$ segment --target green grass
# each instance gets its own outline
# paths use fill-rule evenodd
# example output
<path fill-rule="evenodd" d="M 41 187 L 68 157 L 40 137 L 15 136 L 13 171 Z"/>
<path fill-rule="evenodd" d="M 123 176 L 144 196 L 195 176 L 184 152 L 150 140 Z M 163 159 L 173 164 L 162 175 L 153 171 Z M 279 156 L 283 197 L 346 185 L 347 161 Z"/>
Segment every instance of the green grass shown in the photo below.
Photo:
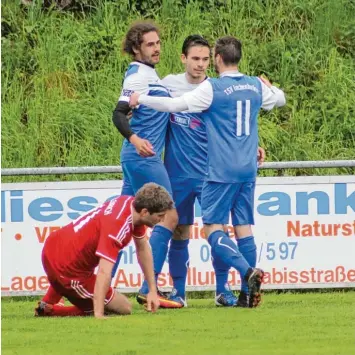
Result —
<path fill-rule="evenodd" d="M 147 1 L 142 14 L 136 12 L 130 1 L 93 1 L 94 6 L 87 12 L 58 11 L 54 8 L 43 10 L 37 1 L 34 6 L 24 7 L 17 1 L 2 1 L 2 133 L 2 167 L 70 166 L 91 165 L 118 165 L 122 139 L 111 121 L 112 112 L 120 93 L 122 80 L 130 58 L 121 54 L 121 42 L 130 23 L 144 16 L 155 19 L 162 29 L 162 58 L 157 70 L 161 76 L 183 71 L 179 58 L 182 43 L 186 35 L 199 32 L 213 42 L 220 36 L 231 34 L 243 40 L 244 48 L 241 70 L 250 75 L 266 74 L 270 79 L 286 91 L 287 107 L 260 115 L 260 142 L 267 150 L 267 161 L 345 159 L 353 159 L 355 147 L 355 82 L 354 78 L 355 66 L 355 3 L 347 0 L 285 0 L 189 1 L 155 0 Z M 287 170 L 288 175 L 327 174 L 352 174 L 354 169 Z M 39 180 L 38 177 L 5 178 L 3 182 Z M 68 176 L 51 176 L 44 180 L 67 180 Z M 74 177 L 78 179 L 97 179 L 95 175 Z M 276 171 L 262 171 L 264 175 L 276 175 Z M 116 178 L 113 174 L 98 177 Z M 212 67 L 209 74 L 214 75 Z"/>
<path fill-rule="evenodd" d="M 247 309 L 217 309 L 211 299 L 191 299 L 188 308 L 179 310 L 159 310 L 157 314 L 147 314 L 138 305 L 134 305 L 134 314 L 126 317 L 111 317 L 106 320 L 97 320 L 93 318 L 34 318 L 32 310 L 36 302 L 2 299 L 2 354 L 9 355 L 22 354 L 44 355 L 75 354 L 121 355 L 166 354 L 246 354 L 250 355 L 295 354 L 349 355 L 354 353 L 355 348 L 354 341 L 355 291 L 348 292 L 279 294 L 269 293 L 265 295 L 262 307 L 253 310 Z"/>

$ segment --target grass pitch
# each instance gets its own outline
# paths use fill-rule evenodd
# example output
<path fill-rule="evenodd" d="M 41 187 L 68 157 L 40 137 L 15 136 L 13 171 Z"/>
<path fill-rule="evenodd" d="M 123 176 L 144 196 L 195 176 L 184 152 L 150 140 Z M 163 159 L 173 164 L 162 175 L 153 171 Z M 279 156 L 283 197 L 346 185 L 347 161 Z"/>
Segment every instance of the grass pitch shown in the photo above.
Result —
<path fill-rule="evenodd" d="M 212 299 L 189 299 L 189 308 L 177 310 L 159 310 L 157 314 L 147 314 L 134 300 L 134 313 L 130 316 L 113 316 L 105 320 L 97 320 L 93 318 L 33 318 L 33 311 L 36 301 L 30 300 L 2 299 L 2 355 L 57 355 L 62 354 L 91 355 L 96 354 L 100 355 L 187 354 L 255 354 L 259 355 L 280 354 L 330 354 L 349 355 L 355 353 L 354 336 L 355 304 L 355 290 L 350 292 L 265 294 L 262 306 L 257 309 L 235 309 L 216 308 Z"/>

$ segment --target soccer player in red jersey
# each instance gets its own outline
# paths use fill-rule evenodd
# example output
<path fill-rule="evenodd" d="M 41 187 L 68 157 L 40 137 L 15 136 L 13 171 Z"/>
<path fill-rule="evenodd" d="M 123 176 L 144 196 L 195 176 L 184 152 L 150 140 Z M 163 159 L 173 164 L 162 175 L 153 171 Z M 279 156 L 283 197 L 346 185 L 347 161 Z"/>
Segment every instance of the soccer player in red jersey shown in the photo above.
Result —
<path fill-rule="evenodd" d="M 152 227 L 163 220 L 166 212 L 174 208 L 174 204 L 168 192 L 162 187 L 153 183 L 148 183 L 138 190 L 135 196 L 120 196 L 106 202 L 50 235 L 46 241 L 42 253 L 42 263 L 50 284 L 48 291 L 35 310 L 35 316 L 79 316 L 93 314 L 98 318 L 105 318 L 104 313 L 131 314 L 131 304 L 125 296 L 115 291 L 111 286 L 111 272 L 120 250 L 124 248 L 133 238 L 136 248 L 137 257 L 145 277 L 149 284 L 146 309 L 155 312 L 159 306 L 159 301 L 155 281 L 151 249 L 146 237 L 146 226 Z M 64 295 L 74 306 L 64 306 L 57 304 Z M 98 265 L 97 275 L 93 272 Z"/>

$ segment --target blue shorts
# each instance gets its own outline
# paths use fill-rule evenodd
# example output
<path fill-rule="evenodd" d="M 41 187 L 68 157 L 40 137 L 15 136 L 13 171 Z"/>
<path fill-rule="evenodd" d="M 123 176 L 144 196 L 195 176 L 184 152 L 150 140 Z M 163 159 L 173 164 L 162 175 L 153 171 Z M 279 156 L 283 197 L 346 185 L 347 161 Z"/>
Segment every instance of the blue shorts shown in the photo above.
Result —
<path fill-rule="evenodd" d="M 173 197 L 178 214 L 179 218 L 179 224 L 188 225 L 193 225 L 194 221 L 194 208 L 196 197 L 201 205 L 201 196 L 203 181 L 200 179 L 177 177 L 170 177 L 173 193 Z"/>
<path fill-rule="evenodd" d="M 157 183 L 162 186 L 168 191 L 171 196 L 173 196 L 170 181 L 167 172 L 163 163 L 161 160 L 143 159 L 145 160 L 141 160 L 127 161 L 122 163 L 123 174 L 124 176 L 124 181 L 122 190 L 121 195 L 129 195 L 134 196 L 137 191 L 145 184 L 151 182 Z"/>
<path fill-rule="evenodd" d="M 206 181 L 205 180 L 202 191 L 202 202 L 201 206 L 202 210 L 202 219 L 204 224 L 227 224 L 229 221 L 229 217 L 231 213 L 232 226 L 243 225 L 254 225 L 254 204 L 255 182 L 235 183 L 225 183 Z"/>

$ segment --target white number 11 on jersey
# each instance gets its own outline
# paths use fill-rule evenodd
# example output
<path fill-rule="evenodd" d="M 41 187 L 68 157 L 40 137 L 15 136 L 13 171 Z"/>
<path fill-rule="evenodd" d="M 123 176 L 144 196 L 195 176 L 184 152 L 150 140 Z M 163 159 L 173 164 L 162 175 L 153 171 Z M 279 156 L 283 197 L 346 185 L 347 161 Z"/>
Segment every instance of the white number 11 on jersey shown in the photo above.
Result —
<path fill-rule="evenodd" d="M 242 136 L 243 134 L 243 118 L 244 120 L 244 135 L 250 136 L 250 100 L 246 100 L 245 103 L 245 111 L 244 113 L 242 109 L 243 107 L 243 101 L 237 101 L 237 116 L 236 114 L 237 122 L 237 126 L 236 135 L 238 136 Z"/>

